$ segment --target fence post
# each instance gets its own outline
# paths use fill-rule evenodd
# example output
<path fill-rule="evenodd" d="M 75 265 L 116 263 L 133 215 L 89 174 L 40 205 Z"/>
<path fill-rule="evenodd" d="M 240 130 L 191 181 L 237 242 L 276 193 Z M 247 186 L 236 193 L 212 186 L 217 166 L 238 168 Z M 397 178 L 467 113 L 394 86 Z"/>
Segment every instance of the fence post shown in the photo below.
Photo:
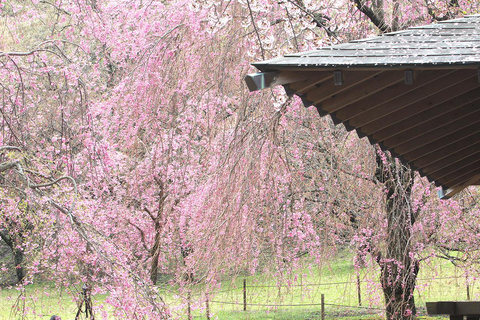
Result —
<path fill-rule="evenodd" d="M 246 280 L 244 277 L 243 284 L 243 296 L 244 306 L 243 310 L 246 311 L 247 309 L 247 299 L 246 284 Z"/>
<path fill-rule="evenodd" d="M 361 306 L 362 306 L 361 293 L 361 283 L 360 278 L 358 272 L 357 274 L 357 284 L 358 300 L 358 305 Z"/>
<path fill-rule="evenodd" d="M 188 319 L 190 320 L 192 319 L 191 308 L 191 291 L 192 290 L 188 289 L 187 296 L 188 301 L 187 302 L 187 311 Z"/>
<path fill-rule="evenodd" d="M 207 320 L 210 320 L 210 315 L 209 302 L 208 293 L 206 293 L 206 316 Z"/>
<path fill-rule="evenodd" d="M 467 299 L 469 302 L 470 298 L 470 289 L 468 281 L 468 280 L 467 278 L 466 287 L 467 295 Z"/>
<path fill-rule="evenodd" d="M 325 320 L 325 305 L 324 294 L 321 294 L 321 319 L 324 320 Z"/>

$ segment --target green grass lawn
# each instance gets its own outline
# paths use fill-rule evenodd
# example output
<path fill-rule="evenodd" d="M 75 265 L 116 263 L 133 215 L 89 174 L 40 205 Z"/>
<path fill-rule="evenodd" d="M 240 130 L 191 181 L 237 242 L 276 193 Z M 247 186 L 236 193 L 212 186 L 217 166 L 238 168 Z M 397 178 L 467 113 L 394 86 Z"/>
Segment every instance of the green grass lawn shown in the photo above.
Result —
<path fill-rule="evenodd" d="M 79 291 L 75 288 L 66 289 L 57 287 L 51 283 L 41 283 L 26 286 L 25 290 L 21 291 L 16 288 L 2 288 L 0 291 L 0 320 L 13 319 L 11 320 L 28 319 L 49 319 L 54 314 L 64 319 L 74 319 L 77 309 L 77 305 L 72 299 L 72 295 L 79 295 Z M 92 299 L 94 305 L 98 305 L 105 299 L 105 295 L 97 295 Z M 23 317 L 23 310 L 27 310 L 27 315 Z"/>
<path fill-rule="evenodd" d="M 301 268 L 294 273 L 283 277 L 284 286 L 277 287 L 278 277 L 263 274 L 233 279 L 225 279 L 217 293 L 209 297 L 209 307 L 211 318 L 228 319 L 321 319 L 321 294 L 325 297 L 325 311 L 327 319 L 360 320 L 373 320 L 382 319 L 381 314 L 382 304 L 381 293 L 378 283 L 367 279 L 378 279 L 378 273 L 360 271 L 362 307 L 358 307 L 357 275 L 353 267 L 351 256 L 347 253 L 343 253 L 320 268 Z M 65 319 L 74 319 L 77 307 L 71 298 L 72 292 L 47 283 L 28 286 L 22 295 L 16 288 L 3 288 L 0 292 L 0 319 L 49 319 L 54 313 Z M 442 260 L 437 260 L 435 268 L 425 265 L 421 267 L 415 299 L 420 315 L 419 319 L 430 319 L 425 316 L 425 301 L 466 300 L 465 279 L 451 264 Z M 160 293 L 167 303 L 172 306 L 174 315 L 186 319 L 186 309 L 178 307 L 181 303 L 186 303 L 186 294 L 175 293 L 175 289 L 165 287 Z M 192 306 L 192 314 L 195 319 L 206 319 L 206 308 L 204 288 L 199 286 L 192 290 L 192 300 L 197 300 Z M 243 279 L 247 282 L 247 311 L 243 311 Z M 471 299 L 478 299 L 480 291 L 479 285 L 469 287 Z M 101 295 L 93 297 L 94 308 L 98 308 L 106 297 Z M 23 318 L 15 311 L 25 306 L 29 316 Z M 79 295 L 77 291 L 72 293 Z"/>

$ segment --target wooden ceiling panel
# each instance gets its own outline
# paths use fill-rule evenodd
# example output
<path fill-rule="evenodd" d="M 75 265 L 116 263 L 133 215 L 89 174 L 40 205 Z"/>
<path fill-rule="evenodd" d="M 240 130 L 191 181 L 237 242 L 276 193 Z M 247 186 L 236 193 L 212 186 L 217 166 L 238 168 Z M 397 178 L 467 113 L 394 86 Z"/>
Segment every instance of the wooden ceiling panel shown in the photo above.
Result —
<path fill-rule="evenodd" d="M 306 105 L 312 105 L 319 106 L 323 101 L 332 97 L 333 96 L 342 94 L 352 88 L 366 81 L 380 73 L 381 72 L 361 71 L 356 72 L 350 72 L 341 74 L 343 84 L 341 85 L 336 84 L 333 76 L 333 72 L 330 72 L 330 78 L 326 81 L 324 81 L 308 88 L 308 90 L 302 90 L 300 95 L 290 86 L 286 86 L 286 91 L 290 93 L 294 93 L 300 96 Z"/>
<path fill-rule="evenodd" d="M 426 84 L 418 87 L 413 90 L 407 91 L 410 86 L 403 84 L 399 85 L 405 90 L 405 94 L 396 94 L 392 95 L 390 101 L 385 94 L 384 97 L 385 102 L 380 105 L 373 108 L 364 113 L 352 118 L 348 121 L 349 125 L 363 128 L 374 121 L 381 122 L 385 125 L 390 125 L 391 122 L 382 121 L 384 117 L 393 114 L 406 113 L 402 110 L 407 106 L 417 103 L 416 108 L 418 110 L 422 108 L 428 107 L 428 105 L 422 102 L 427 98 L 436 95 L 440 92 L 452 86 L 459 81 L 465 78 L 464 72 L 460 71 L 456 71 L 455 73 L 439 76 L 436 80 L 432 80 Z M 368 104 L 370 99 L 365 99 L 364 104 Z"/>
<path fill-rule="evenodd" d="M 398 154 L 402 155 L 406 159 L 410 159 L 411 162 L 417 159 L 430 153 L 443 148 L 447 145 L 451 143 L 459 143 L 464 140 L 471 141 L 471 136 L 477 134 L 480 139 L 480 127 L 476 124 L 462 128 L 443 137 L 435 137 L 431 138 L 428 142 L 421 145 L 414 146 L 412 149 L 402 148 L 394 148 L 393 151 Z"/>
<path fill-rule="evenodd" d="M 395 148 L 404 144 L 411 144 L 409 143 L 421 144 L 431 139 L 426 136 L 434 131 L 440 130 L 439 135 L 443 135 L 445 131 L 454 131 L 456 127 L 461 127 L 475 122 L 476 121 L 480 120 L 480 110 L 479 106 L 480 102 L 480 96 L 473 101 L 464 105 L 462 105 L 458 108 L 431 118 L 424 122 L 417 123 L 416 125 L 390 138 L 383 140 L 383 143 L 391 148 Z"/>
<path fill-rule="evenodd" d="M 327 82 L 333 82 L 333 77 L 331 72 L 311 72 L 309 77 L 305 80 L 289 83 L 287 87 L 289 88 L 288 91 L 293 92 L 298 95 L 302 95 L 310 90 L 315 87 Z"/>
<path fill-rule="evenodd" d="M 477 150 L 473 152 L 469 152 L 467 157 L 460 158 L 458 153 L 449 158 L 450 162 L 446 164 L 441 161 L 427 167 L 424 167 L 423 172 L 425 174 L 433 175 L 439 179 L 447 175 L 458 167 L 460 168 L 468 165 L 472 163 L 477 161 L 480 157 L 480 147 L 476 147 Z"/>
<path fill-rule="evenodd" d="M 454 186 L 463 184 L 468 181 L 472 179 L 472 175 L 477 180 L 478 180 L 478 176 L 480 173 L 480 168 L 477 164 L 476 168 L 471 169 L 470 171 L 465 171 L 461 173 L 464 173 L 460 175 L 456 175 L 451 179 L 441 179 L 442 183 L 446 185 L 450 185 Z"/>
<path fill-rule="evenodd" d="M 395 153 L 400 154 L 404 154 L 408 152 L 427 145 L 433 141 L 441 139 L 455 133 L 462 132 L 460 133 L 465 134 L 471 130 L 480 130 L 480 109 L 476 104 L 476 110 L 470 113 L 466 113 L 459 118 L 454 118 L 447 115 L 443 117 L 435 118 L 421 125 L 419 125 L 405 132 L 405 136 L 409 136 L 402 143 L 396 146 L 389 145 L 386 140 L 383 144 L 394 150 Z M 434 128 L 428 131 L 427 132 L 425 128 Z M 474 106 L 474 104 L 470 104 L 469 106 Z"/>
<path fill-rule="evenodd" d="M 472 148 L 478 143 L 480 137 L 480 133 L 477 133 L 476 135 L 468 137 L 464 139 L 454 141 L 450 143 L 442 145 L 442 148 L 438 149 L 431 147 L 428 153 L 423 153 L 420 157 L 416 154 L 410 155 L 416 159 L 408 158 L 406 154 L 402 156 L 406 161 L 411 162 L 417 167 L 421 167 L 426 166 L 440 159 L 446 158 L 451 156 L 457 152 L 459 152 L 465 149 Z M 471 149 L 467 151 L 466 149 L 467 153 L 471 152 Z"/>
<path fill-rule="evenodd" d="M 438 179 L 441 181 L 447 184 L 451 184 L 453 185 L 458 184 L 466 180 L 468 180 L 468 177 L 472 175 L 472 173 L 477 173 L 480 167 L 480 160 L 474 162 L 467 166 L 460 168 L 457 169 L 451 172 L 447 175 Z"/>
<path fill-rule="evenodd" d="M 480 93 L 479 83 L 473 78 L 469 78 L 449 87 L 435 95 L 430 96 L 425 99 L 412 104 L 406 105 L 397 111 L 392 113 L 373 122 L 361 127 L 362 132 L 372 135 L 375 140 L 381 141 L 392 138 L 416 125 L 426 122 L 432 118 L 440 116 L 448 112 L 455 110 L 477 98 Z"/>
<path fill-rule="evenodd" d="M 330 92 L 323 90 L 317 90 L 308 94 L 306 98 L 307 100 L 312 102 L 312 104 L 317 105 L 321 104 L 321 108 L 326 112 L 330 113 L 334 112 L 351 103 L 358 101 L 384 89 L 384 88 L 399 82 L 404 81 L 404 72 L 400 71 L 387 71 L 375 74 L 363 81 L 359 81 L 349 86 L 340 85 Z"/>
<path fill-rule="evenodd" d="M 475 142 L 480 140 L 480 133 L 477 127 L 474 128 L 470 128 L 470 130 L 464 130 L 461 132 L 456 132 L 442 139 L 434 140 L 428 144 L 409 152 L 401 155 L 409 161 L 414 161 L 420 158 L 429 157 L 432 153 L 435 154 L 439 153 L 448 155 L 454 152 L 455 148 L 468 147 L 476 143 Z"/>
<path fill-rule="evenodd" d="M 405 85 L 405 82 L 400 82 L 381 91 L 367 98 L 352 104 L 351 103 L 335 113 L 336 117 L 344 121 L 348 121 L 351 126 L 362 126 L 379 118 L 390 112 L 395 111 L 404 105 L 404 99 L 413 96 L 417 92 L 423 94 L 416 94 L 416 98 L 412 97 L 412 101 L 422 98 L 426 92 L 432 92 L 432 94 L 438 92 L 438 87 L 434 82 L 429 89 L 426 85 L 439 80 L 455 72 L 451 70 L 436 70 L 434 71 L 425 71 L 416 73 L 413 85 Z"/>
<path fill-rule="evenodd" d="M 468 148 L 464 148 L 455 150 L 455 152 L 441 158 L 437 158 L 429 159 L 418 160 L 412 163 L 416 168 L 419 168 L 422 175 L 426 175 L 434 173 L 446 168 L 451 165 L 453 165 L 460 161 L 464 160 L 470 156 L 476 156 L 480 157 L 480 140 L 473 145 Z"/>

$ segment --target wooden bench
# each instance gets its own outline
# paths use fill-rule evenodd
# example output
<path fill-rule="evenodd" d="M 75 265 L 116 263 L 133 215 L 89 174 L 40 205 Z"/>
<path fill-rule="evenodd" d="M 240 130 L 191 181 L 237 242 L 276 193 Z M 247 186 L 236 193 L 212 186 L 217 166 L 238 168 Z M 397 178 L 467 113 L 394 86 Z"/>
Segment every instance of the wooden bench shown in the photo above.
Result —
<path fill-rule="evenodd" d="M 465 316 L 467 320 L 480 320 L 480 301 L 441 301 L 437 302 L 426 302 L 427 312 L 430 315 L 450 315 L 450 320 L 463 320 Z"/>

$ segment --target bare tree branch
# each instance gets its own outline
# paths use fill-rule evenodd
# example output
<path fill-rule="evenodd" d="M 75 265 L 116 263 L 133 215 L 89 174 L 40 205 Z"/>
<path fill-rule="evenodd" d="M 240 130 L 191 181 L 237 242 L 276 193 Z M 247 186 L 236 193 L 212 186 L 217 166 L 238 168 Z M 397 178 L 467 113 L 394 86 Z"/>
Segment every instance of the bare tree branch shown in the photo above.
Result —
<path fill-rule="evenodd" d="M 363 2 L 363 0 L 352 0 L 353 2 L 361 12 L 367 16 L 370 20 L 378 29 L 384 33 L 386 32 L 397 31 L 392 29 L 392 26 L 389 26 L 382 17 L 379 13 L 381 9 L 382 8 L 378 8 L 377 12 Z"/>
<path fill-rule="evenodd" d="M 0 172 L 3 172 L 16 167 L 18 166 L 19 162 L 18 160 L 14 160 L 16 161 L 5 162 L 0 164 Z"/>

